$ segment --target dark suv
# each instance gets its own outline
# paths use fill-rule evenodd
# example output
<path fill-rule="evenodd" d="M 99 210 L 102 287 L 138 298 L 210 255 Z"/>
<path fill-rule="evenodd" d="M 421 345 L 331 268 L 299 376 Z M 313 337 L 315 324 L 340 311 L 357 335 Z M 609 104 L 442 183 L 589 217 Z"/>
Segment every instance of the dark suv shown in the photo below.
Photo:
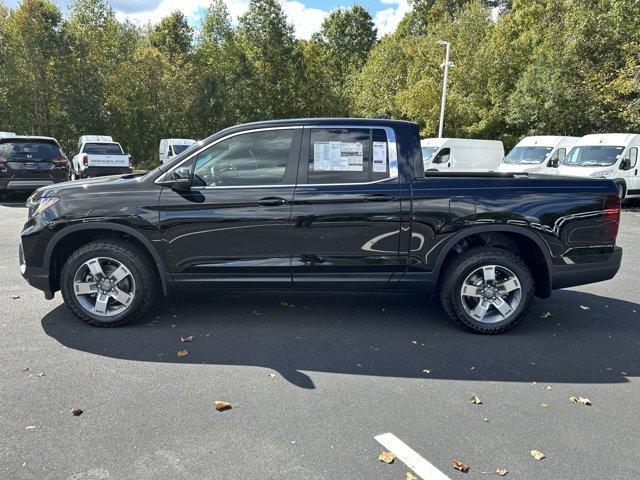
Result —
<path fill-rule="evenodd" d="M 230 128 L 209 138 L 144 176 L 129 175 L 71 182 L 40 189 L 28 201 L 29 217 L 22 234 L 20 257 L 23 276 L 49 298 L 58 290 L 77 317 L 95 326 L 115 326 L 143 315 L 160 293 L 166 294 L 175 287 L 262 288 L 438 292 L 446 313 L 459 324 L 478 333 L 500 333 L 524 318 L 534 296 L 545 298 L 555 289 L 610 279 L 619 269 L 623 251 L 615 245 L 621 211 L 616 186 L 611 180 L 539 177 L 509 174 L 424 172 L 418 124 L 399 121 L 362 119 L 310 119 L 258 123 Z"/>
<path fill-rule="evenodd" d="M 32 191 L 40 187 L 46 186 L 69 180 L 69 163 L 59 144 L 54 138 L 30 136 L 15 136 L 6 138 L 0 138 L 0 196 L 4 196 L 9 191 Z"/>

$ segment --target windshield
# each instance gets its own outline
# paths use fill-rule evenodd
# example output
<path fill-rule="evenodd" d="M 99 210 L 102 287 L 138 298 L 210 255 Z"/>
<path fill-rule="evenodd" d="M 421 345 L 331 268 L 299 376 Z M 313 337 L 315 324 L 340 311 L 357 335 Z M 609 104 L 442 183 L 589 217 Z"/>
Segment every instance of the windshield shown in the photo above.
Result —
<path fill-rule="evenodd" d="M 609 166 L 615 163 L 624 150 L 624 146 L 578 146 L 573 147 L 564 160 L 563 165 L 576 166 Z"/>
<path fill-rule="evenodd" d="M 84 153 L 90 154 L 101 155 L 123 155 L 123 151 L 119 144 L 115 143 L 86 143 L 84 149 Z"/>
<path fill-rule="evenodd" d="M 172 147 L 173 153 L 174 155 L 178 155 L 185 151 L 185 150 L 189 148 L 190 145 L 173 145 Z"/>
<path fill-rule="evenodd" d="M 0 144 L 0 156 L 8 159 L 19 158 L 24 158 L 29 159 L 33 158 L 44 159 L 49 159 L 63 155 L 60 149 L 54 142 L 39 140 L 20 140 L 18 141 L 8 141 Z"/>
<path fill-rule="evenodd" d="M 433 155 L 433 154 L 437 152 L 438 148 L 439 147 L 422 147 L 422 151 L 423 159 L 426 160 L 430 159 Z"/>
<path fill-rule="evenodd" d="M 543 147 L 535 146 L 537 147 L 516 147 L 510 151 L 508 155 L 504 158 L 504 163 L 511 164 L 537 164 L 541 163 L 546 159 L 548 154 L 552 151 L 552 147 Z"/>

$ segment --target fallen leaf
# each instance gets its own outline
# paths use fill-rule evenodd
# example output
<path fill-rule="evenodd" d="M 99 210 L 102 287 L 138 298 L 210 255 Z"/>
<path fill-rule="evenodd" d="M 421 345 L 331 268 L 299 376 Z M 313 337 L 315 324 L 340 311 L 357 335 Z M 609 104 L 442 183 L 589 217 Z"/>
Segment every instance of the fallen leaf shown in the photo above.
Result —
<path fill-rule="evenodd" d="M 419 343 L 417 341 L 413 340 L 410 342 L 414 345 L 416 345 Z"/>
<path fill-rule="evenodd" d="M 541 452 L 537 450 L 531 450 L 531 456 L 536 460 L 541 460 L 545 458 L 545 455 Z"/>
<path fill-rule="evenodd" d="M 21 297 L 18 295 L 12 295 L 12 299 L 18 299 Z"/>
<path fill-rule="evenodd" d="M 37 372 L 37 377 L 42 377 L 46 376 L 45 372 L 39 372 L 38 374 Z"/>
<path fill-rule="evenodd" d="M 31 426 L 27 426 L 26 429 L 27 430 L 36 428 L 37 427 L 33 425 Z"/>
<path fill-rule="evenodd" d="M 552 390 L 552 387 L 551 386 L 547 386 L 546 389 L 547 390 Z"/>
<path fill-rule="evenodd" d="M 404 480 L 418 480 L 418 478 L 410 472 L 406 472 L 405 477 L 404 475 Z"/>
<path fill-rule="evenodd" d="M 193 340 L 193 336 L 190 336 L 185 338 L 181 337 L 181 342 L 186 343 L 191 343 Z"/>
<path fill-rule="evenodd" d="M 422 372 L 426 374 L 430 374 L 431 372 L 431 370 L 429 369 L 423 369 Z"/>
<path fill-rule="evenodd" d="M 223 411 L 231 409 L 232 407 L 230 403 L 223 401 L 215 401 L 214 404 L 217 411 Z"/>
<path fill-rule="evenodd" d="M 181 350 L 177 352 L 178 357 L 184 357 L 188 355 L 188 351 L 186 350 Z"/>
<path fill-rule="evenodd" d="M 548 408 L 549 406 L 549 404 L 545 402 L 542 402 L 541 405 L 542 408 Z"/>
<path fill-rule="evenodd" d="M 78 407 L 73 407 L 70 412 L 73 416 L 79 416 L 84 412 Z"/>
<path fill-rule="evenodd" d="M 458 460 L 454 460 L 453 462 L 452 460 L 452 467 L 456 470 L 466 473 L 469 469 L 469 466 Z"/>
<path fill-rule="evenodd" d="M 590 310 L 590 307 L 582 305 L 580 305 L 580 306 L 579 309 L 580 307 L 583 311 L 587 311 Z"/>
<path fill-rule="evenodd" d="M 24 373 L 24 372 L 28 372 L 29 370 L 29 368 L 28 367 L 24 367 L 23 369 L 22 367 L 20 371 Z"/>
<path fill-rule="evenodd" d="M 470 398 L 470 402 L 471 402 L 477 405 L 482 404 L 482 401 L 475 395 Z"/>
<path fill-rule="evenodd" d="M 506 476 L 508 472 L 506 468 L 497 468 L 496 470 L 496 474 L 499 476 Z"/>
<path fill-rule="evenodd" d="M 287 302 L 282 301 L 281 303 L 280 301 L 280 306 L 284 307 L 288 307 L 289 305 L 289 303 Z"/>
<path fill-rule="evenodd" d="M 383 462 L 387 464 L 389 464 L 393 463 L 396 457 L 396 455 L 389 451 L 382 451 L 379 456 L 378 459 Z"/>
<path fill-rule="evenodd" d="M 575 404 L 580 404 L 590 406 L 592 405 L 591 401 L 587 398 L 582 397 L 570 396 L 570 401 Z"/>
<path fill-rule="evenodd" d="M 545 319 L 550 317 L 553 315 L 548 311 L 544 312 L 541 316 L 541 318 Z"/>
<path fill-rule="evenodd" d="M 271 378 L 275 378 L 276 376 L 276 374 L 270 373 L 269 376 Z"/>

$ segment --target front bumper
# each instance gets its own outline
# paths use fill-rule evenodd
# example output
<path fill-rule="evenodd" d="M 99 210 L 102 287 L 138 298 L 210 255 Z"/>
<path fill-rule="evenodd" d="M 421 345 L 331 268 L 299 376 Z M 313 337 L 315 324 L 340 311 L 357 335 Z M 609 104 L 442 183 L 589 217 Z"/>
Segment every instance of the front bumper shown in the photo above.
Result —
<path fill-rule="evenodd" d="M 46 299 L 51 299 L 55 296 L 51 289 L 48 269 L 41 267 L 31 267 L 27 266 L 22 243 L 19 244 L 19 260 L 21 273 L 29 285 L 42 291 L 43 291 Z"/>
<path fill-rule="evenodd" d="M 552 289 L 559 289 L 599 282 L 612 279 L 620 269 L 622 257 L 622 248 L 618 247 L 612 247 L 610 252 L 587 252 L 583 255 L 577 255 L 569 257 L 564 257 L 566 263 L 562 265 L 553 265 L 551 273 Z"/>

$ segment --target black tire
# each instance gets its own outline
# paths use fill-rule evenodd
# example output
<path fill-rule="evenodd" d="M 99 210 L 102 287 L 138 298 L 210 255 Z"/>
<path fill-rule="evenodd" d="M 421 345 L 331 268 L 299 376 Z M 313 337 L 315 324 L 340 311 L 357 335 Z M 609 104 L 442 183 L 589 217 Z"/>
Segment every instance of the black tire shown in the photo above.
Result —
<path fill-rule="evenodd" d="M 448 316 L 461 327 L 480 334 L 496 334 L 501 333 L 517 325 L 526 315 L 531 305 L 534 294 L 534 284 L 531 274 L 523 261 L 517 256 L 507 251 L 501 249 L 488 247 L 472 248 L 454 258 L 445 269 L 441 278 L 440 287 L 441 302 Z M 504 320 L 493 323 L 486 323 L 475 319 L 466 312 L 462 302 L 461 295 L 463 284 L 469 275 L 480 268 L 489 265 L 494 265 L 505 268 L 513 272 L 519 281 L 521 294 L 519 303 L 512 313 Z"/>
<path fill-rule="evenodd" d="M 72 312 L 81 320 L 91 325 L 101 327 L 116 327 L 135 320 L 143 316 L 153 304 L 157 296 L 158 288 L 158 275 L 154 265 L 145 253 L 135 245 L 123 240 L 97 240 L 82 246 L 70 255 L 62 269 L 60 282 L 63 299 Z M 84 263 L 96 257 L 107 257 L 115 260 L 128 268 L 135 282 L 135 295 L 133 299 L 123 312 L 109 317 L 97 315 L 87 310 L 78 300 L 74 291 L 74 277 L 76 273 Z"/>

